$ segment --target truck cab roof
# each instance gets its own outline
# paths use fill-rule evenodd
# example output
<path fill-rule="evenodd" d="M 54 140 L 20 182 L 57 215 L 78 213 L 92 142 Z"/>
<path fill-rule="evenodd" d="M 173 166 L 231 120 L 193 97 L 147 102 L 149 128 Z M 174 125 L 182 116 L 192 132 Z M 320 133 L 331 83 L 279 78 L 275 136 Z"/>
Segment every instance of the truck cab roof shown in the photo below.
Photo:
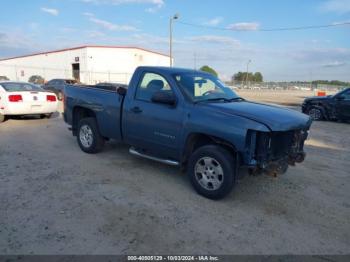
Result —
<path fill-rule="evenodd" d="M 206 72 L 198 70 L 182 68 L 174 67 L 170 67 L 152 66 L 141 66 L 136 69 L 138 70 L 146 71 L 150 71 L 154 70 L 160 73 L 168 74 L 179 73 L 191 73 L 198 72 L 202 73 L 207 74 Z"/>

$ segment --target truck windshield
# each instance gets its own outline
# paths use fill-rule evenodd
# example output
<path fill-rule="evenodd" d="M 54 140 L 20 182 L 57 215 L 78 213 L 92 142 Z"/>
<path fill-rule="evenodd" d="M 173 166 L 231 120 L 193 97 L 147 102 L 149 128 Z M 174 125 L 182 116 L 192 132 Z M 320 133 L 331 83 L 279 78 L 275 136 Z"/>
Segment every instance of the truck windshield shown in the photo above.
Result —
<path fill-rule="evenodd" d="M 219 79 L 212 75 L 207 74 L 198 72 L 190 73 L 182 73 L 174 75 L 174 77 L 178 85 L 190 99 L 194 102 L 215 101 L 219 101 L 228 102 L 241 99 L 234 91 L 224 85 Z"/>

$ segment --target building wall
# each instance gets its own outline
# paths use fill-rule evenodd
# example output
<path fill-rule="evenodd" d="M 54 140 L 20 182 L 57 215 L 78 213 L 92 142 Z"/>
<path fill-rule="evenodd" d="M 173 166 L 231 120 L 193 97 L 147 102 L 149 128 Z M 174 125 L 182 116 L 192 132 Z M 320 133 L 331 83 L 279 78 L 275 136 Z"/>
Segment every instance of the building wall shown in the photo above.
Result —
<path fill-rule="evenodd" d="M 4 60 L 0 61 L 0 76 L 7 76 L 10 80 L 21 81 L 28 81 L 29 77 L 33 75 L 40 75 L 48 81 L 54 78 L 73 78 L 72 67 L 72 63 L 80 63 L 80 82 L 88 84 L 93 84 L 101 82 L 111 82 L 128 83 L 136 67 L 144 65 L 155 66 L 169 66 L 169 56 L 159 54 L 135 48 L 121 48 L 99 47 L 85 47 L 83 48 L 62 51 Z"/>
<path fill-rule="evenodd" d="M 79 57 L 80 70 L 86 70 L 86 47 L 81 49 L 69 50 L 64 51 L 41 54 L 36 55 L 5 60 L 0 61 L 0 75 L 6 75 L 10 80 L 21 81 L 28 81 L 29 77 L 33 75 L 40 75 L 46 79 L 44 80 L 49 80 L 53 78 L 72 78 L 72 63 L 76 63 L 76 57 Z"/>
<path fill-rule="evenodd" d="M 87 54 L 87 69 L 90 73 L 86 81 L 92 84 L 106 81 L 111 82 L 128 83 L 135 69 L 139 66 L 147 65 L 150 66 L 169 66 L 169 57 L 164 55 L 159 54 L 134 48 L 110 48 L 88 47 Z"/>

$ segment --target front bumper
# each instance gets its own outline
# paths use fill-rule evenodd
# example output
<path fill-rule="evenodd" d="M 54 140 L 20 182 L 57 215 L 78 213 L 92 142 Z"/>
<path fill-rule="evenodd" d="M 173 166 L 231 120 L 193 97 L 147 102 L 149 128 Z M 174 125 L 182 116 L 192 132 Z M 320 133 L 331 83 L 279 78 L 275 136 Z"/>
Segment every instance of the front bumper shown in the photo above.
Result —
<path fill-rule="evenodd" d="M 294 130 L 282 132 L 261 132 L 251 131 L 248 137 L 249 154 L 247 155 L 248 167 L 258 172 L 265 172 L 274 176 L 285 173 L 287 170 L 289 165 L 294 165 L 303 162 L 306 156 L 304 149 L 304 143 L 308 135 L 308 128 L 303 130 Z"/>

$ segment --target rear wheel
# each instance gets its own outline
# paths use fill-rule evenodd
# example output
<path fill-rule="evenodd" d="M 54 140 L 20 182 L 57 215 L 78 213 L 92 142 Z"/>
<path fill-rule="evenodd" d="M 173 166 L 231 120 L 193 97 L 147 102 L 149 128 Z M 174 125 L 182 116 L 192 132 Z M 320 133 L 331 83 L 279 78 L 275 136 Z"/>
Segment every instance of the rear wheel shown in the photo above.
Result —
<path fill-rule="evenodd" d="M 5 115 L 1 114 L 0 115 L 0 123 L 5 121 Z"/>
<path fill-rule="evenodd" d="M 187 171 L 192 185 L 199 194 L 211 199 L 219 199 L 225 197 L 233 188 L 235 180 L 235 164 L 234 157 L 231 152 L 220 146 L 214 145 L 208 145 L 199 148 L 190 157 Z"/>
<path fill-rule="evenodd" d="M 308 114 L 312 119 L 313 120 L 318 121 L 323 119 L 323 111 L 322 113 L 321 109 L 315 107 L 311 107 L 308 112 Z"/>
<path fill-rule="evenodd" d="M 105 140 L 104 139 L 101 135 L 98 129 L 97 123 L 95 118 L 84 118 L 79 121 L 78 125 L 77 140 L 80 147 L 84 152 L 89 153 L 96 153 L 100 152 L 103 148 Z"/>

